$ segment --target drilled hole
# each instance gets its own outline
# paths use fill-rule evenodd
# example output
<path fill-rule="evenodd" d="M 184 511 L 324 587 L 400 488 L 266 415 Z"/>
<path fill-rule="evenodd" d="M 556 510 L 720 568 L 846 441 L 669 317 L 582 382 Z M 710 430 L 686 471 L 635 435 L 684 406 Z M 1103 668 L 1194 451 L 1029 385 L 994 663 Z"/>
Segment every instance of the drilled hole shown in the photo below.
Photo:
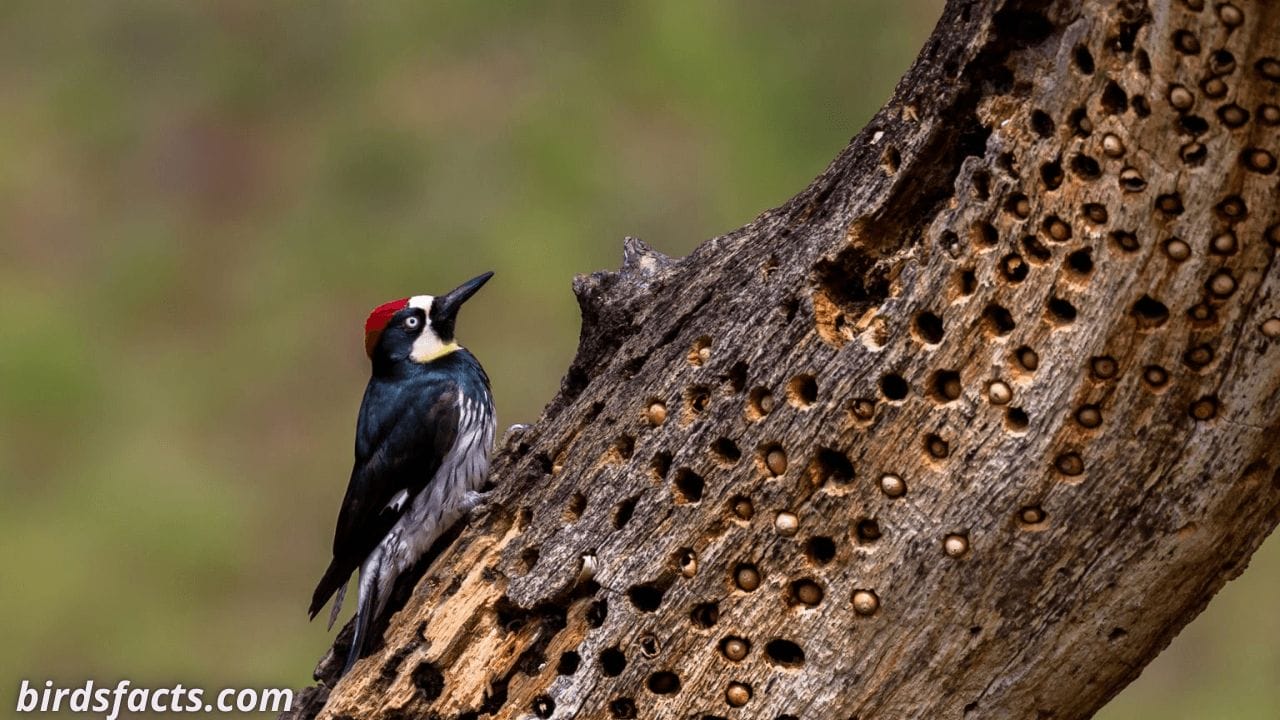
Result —
<path fill-rule="evenodd" d="M 711 401 L 711 392 L 709 388 L 704 386 L 692 386 L 686 390 L 684 395 L 686 408 L 689 414 L 693 416 L 702 414 L 708 407 Z"/>
<path fill-rule="evenodd" d="M 1027 254 L 1029 259 L 1037 264 L 1043 264 L 1049 261 L 1052 256 L 1051 250 L 1040 241 L 1036 236 L 1030 235 L 1025 235 L 1022 239 L 1022 245 L 1024 250 Z"/>
<path fill-rule="evenodd" d="M 760 468 L 769 476 L 776 477 L 783 475 L 788 467 L 788 462 L 786 453 L 782 446 L 776 443 L 766 443 L 760 447 L 757 453 L 757 461 Z"/>
<path fill-rule="evenodd" d="M 1035 372 L 1039 366 L 1039 357 L 1035 350 L 1026 345 L 1018 347 L 1014 352 L 1014 358 L 1018 365 L 1024 370 L 1028 372 Z"/>
<path fill-rule="evenodd" d="M 653 477 L 659 480 L 665 479 L 670 469 L 672 461 L 672 456 L 670 452 L 661 451 L 655 454 L 650 464 L 650 470 Z"/>
<path fill-rule="evenodd" d="M 934 313 L 925 311 L 917 314 L 914 319 L 914 329 L 918 337 L 926 344 L 935 344 L 940 343 L 944 335 L 944 328 L 942 318 Z"/>
<path fill-rule="evenodd" d="M 759 420 L 771 413 L 774 407 L 774 400 L 772 395 L 768 389 L 763 387 L 755 387 L 748 393 L 747 419 L 754 421 Z"/>
<path fill-rule="evenodd" d="M 646 613 L 655 612 L 660 606 L 664 596 L 666 588 L 653 583 L 645 583 L 630 587 L 627 592 L 628 599 L 637 610 Z"/>
<path fill-rule="evenodd" d="M 676 471 L 674 479 L 674 486 L 676 493 L 676 503 L 691 504 L 700 502 L 703 496 L 705 483 L 702 477 L 690 469 L 681 467 Z"/>
<path fill-rule="evenodd" d="M 604 623 L 608 613 L 608 606 L 606 600 L 601 599 L 594 601 L 589 605 L 585 614 L 585 619 L 589 627 L 594 628 L 600 628 Z"/>
<path fill-rule="evenodd" d="M 935 459 L 946 459 L 949 455 L 949 443 L 936 434 L 927 434 L 924 439 L 924 447 L 929 456 Z"/>
<path fill-rule="evenodd" d="M 1002 276 L 1005 280 L 1011 283 L 1019 283 L 1026 279 L 1029 273 L 1029 267 L 1020 254 L 1014 253 L 1010 253 L 1002 258 L 999 264 L 999 268 Z"/>
<path fill-rule="evenodd" d="M 855 526 L 855 530 L 856 536 L 859 542 L 865 544 L 873 543 L 881 538 L 881 531 L 877 521 L 871 518 L 865 518 L 858 521 Z"/>
<path fill-rule="evenodd" d="M 1103 112 L 1112 115 L 1116 115 L 1121 114 L 1127 110 L 1129 105 L 1128 97 L 1124 90 L 1114 81 L 1108 81 L 1103 91 L 1100 101 Z"/>
<path fill-rule="evenodd" d="M 619 697 L 610 701 L 610 712 L 612 717 L 618 720 L 634 720 L 637 716 L 637 708 L 634 701 L 630 698 L 624 697 Z"/>
<path fill-rule="evenodd" d="M 1143 379 L 1145 384 L 1154 389 L 1158 389 L 1162 388 L 1167 384 L 1169 375 L 1167 371 L 1162 367 L 1158 365 L 1150 365 L 1144 368 L 1143 375 Z"/>
<path fill-rule="evenodd" d="M 1084 464 L 1080 455 L 1075 452 L 1067 452 L 1058 455 L 1054 462 L 1054 466 L 1058 472 L 1065 476 L 1072 477 L 1078 476 L 1084 473 Z"/>
<path fill-rule="evenodd" d="M 1079 407 L 1074 415 L 1076 422 L 1083 427 L 1091 429 L 1099 427 L 1102 423 L 1102 417 L 1100 408 L 1094 404 L 1090 404 Z"/>
<path fill-rule="evenodd" d="M 536 565 L 540 555 L 538 547 L 528 547 L 521 552 L 520 559 L 520 569 L 522 573 L 529 573 Z"/>
<path fill-rule="evenodd" d="M 1055 297 L 1048 300 L 1047 309 L 1051 320 L 1059 324 L 1069 324 L 1075 321 L 1077 315 L 1077 311 L 1073 304 L 1064 299 Z"/>
<path fill-rule="evenodd" d="M 1071 112 L 1068 118 L 1068 125 L 1072 130 L 1073 135 L 1086 138 L 1090 136 L 1093 130 L 1093 125 L 1084 108 L 1077 108 Z"/>
<path fill-rule="evenodd" d="M 1073 173 L 1084 180 L 1090 181 L 1095 180 L 1101 176 L 1101 169 L 1097 161 L 1088 155 L 1078 154 L 1071 159 L 1070 167 Z"/>
<path fill-rule="evenodd" d="M 982 314 L 985 326 L 990 333 L 997 336 L 1004 336 L 1013 331 L 1016 325 L 1010 312 L 1005 308 L 997 304 L 990 304 L 984 309 Z"/>
<path fill-rule="evenodd" d="M 900 401 L 906 398 L 909 391 L 909 387 L 906 381 L 899 375 L 895 373 L 892 373 L 881 376 L 879 383 L 880 389 L 885 398 L 891 401 Z"/>
<path fill-rule="evenodd" d="M 551 718 L 555 710 L 555 704 L 552 698 L 547 695 L 538 695 L 532 702 L 531 709 L 537 718 Z"/>
<path fill-rule="evenodd" d="M 977 287 L 977 279 L 975 270 L 970 268 L 966 268 L 957 272 L 955 285 L 957 291 L 960 296 L 967 296 L 973 294 Z"/>
<path fill-rule="evenodd" d="M 1168 193 L 1157 196 L 1155 203 L 1155 208 L 1165 215 L 1176 216 L 1180 215 L 1184 212 L 1184 208 L 1181 197 L 1178 193 Z"/>
<path fill-rule="evenodd" d="M 729 506 L 730 510 L 739 520 L 750 521 L 754 514 L 754 508 L 751 499 L 742 495 L 736 495 L 729 500 Z"/>
<path fill-rule="evenodd" d="M 577 521 L 584 512 L 587 505 L 587 498 L 582 492 L 576 492 L 571 497 L 563 515 L 564 521 L 570 523 Z"/>
<path fill-rule="evenodd" d="M 745 361 L 739 360 L 732 365 L 725 378 L 732 392 L 739 393 L 744 389 L 746 385 L 748 365 Z"/>
<path fill-rule="evenodd" d="M 979 248 L 987 248 L 994 247 L 998 242 L 999 237 L 996 228 L 991 223 L 983 221 L 976 221 L 971 227 L 970 236 L 974 245 Z"/>
<path fill-rule="evenodd" d="M 1109 237 L 1112 243 L 1120 250 L 1126 252 L 1134 252 L 1140 249 L 1140 243 L 1137 237 L 1133 232 L 1120 230 L 1109 233 Z"/>
<path fill-rule="evenodd" d="M 715 459 L 725 464 L 733 464 L 739 461 L 741 457 L 741 451 L 737 445 L 731 440 L 727 438 L 719 438 L 711 444 L 711 451 Z"/>
<path fill-rule="evenodd" d="M 944 403 L 956 400 L 961 396 L 962 390 L 960 375 L 956 370 L 940 370 L 933 373 L 930 380 L 931 396 L 935 401 Z"/>
<path fill-rule="evenodd" d="M 627 499 L 621 502 L 614 508 L 613 517 L 613 524 L 615 528 L 620 530 L 625 527 L 632 517 L 637 503 L 640 497 L 638 496 Z"/>
<path fill-rule="evenodd" d="M 1097 203 L 1088 203 L 1082 206 L 1081 215 L 1088 221 L 1093 224 L 1098 225 L 1107 224 L 1109 217 L 1109 213 L 1104 205 Z"/>
<path fill-rule="evenodd" d="M 806 555 L 810 561 L 817 565 L 824 565 L 829 563 L 834 559 L 836 552 L 836 546 L 834 542 L 830 537 L 822 536 L 816 536 L 809 539 L 806 543 Z"/>
<path fill-rule="evenodd" d="M 616 677 L 622 673 L 625 669 L 627 662 L 625 655 L 617 646 L 613 646 L 602 651 L 599 658 L 599 661 L 602 673 L 607 677 Z"/>
<path fill-rule="evenodd" d="M 1032 129 L 1042 138 L 1049 138 L 1054 134 L 1055 125 L 1052 119 L 1048 114 L 1041 110 L 1037 109 L 1032 112 L 1030 117 Z"/>
<path fill-rule="evenodd" d="M 689 363 L 696 367 L 700 367 L 706 363 L 710 358 L 711 352 L 711 339 L 707 336 L 700 336 L 693 344 L 687 357 Z"/>
<path fill-rule="evenodd" d="M 1199 53 L 1201 48 L 1199 40 L 1194 34 L 1189 31 L 1184 29 L 1180 29 L 1173 34 L 1173 45 L 1180 53 L 1192 55 Z"/>
<path fill-rule="evenodd" d="M 662 695 L 669 695 L 678 693 L 681 688 L 681 682 L 678 676 L 674 672 L 668 671 L 659 671 L 650 675 L 647 681 L 647 687 L 651 693 Z"/>
<path fill-rule="evenodd" d="M 1073 234 L 1071 226 L 1060 218 L 1056 216 L 1048 216 L 1042 223 L 1042 229 L 1051 241 L 1058 242 L 1065 242 L 1071 239 Z"/>
<path fill-rule="evenodd" d="M 788 383 L 786 391 L 788 402 L 795 407 L 803 409 L 809 407 L 817 400 L 818 388 L 816 380 L 813 375 L 803 374 L 792 378 Z"/>
<path fill-rule="evenodd" d="M 811 480 L 814 486 L 821 486 L 828 482 L 838 485 L 846 485 L 853 481 L 855 473 L 853 466 L 847 455 L 837 450 L 825 447 L 820 447 L 816 454 L 814 463 L 810 470 Z"/>
<path fill-rule="evenodd" d="M 557 673 L 560 675 L 572 675 L 576 673 L 581 663 L 581 657 L 576 651 L 567 651 L 562 653 L 557 664 Z"/>
<path fill-rule="evenodd" d="M 1131 313 L 1137 321 L 1140 327 L 1151 328 L 1162 326 L 1166 323 L 1169 317 L 1169 311 L 1166 305 L 1144 294 L 1132 307 Z"/>
<path fill-rule="evenodd" d="M 1090 248 L 1086 248 L 1070 253 L 1067 258 L 1067 266 L 1075 273 L 1081 275 L 1088 275 L 1092 272 L 1094 265 Z"/>
<path fill-rule="evenodd" d="M 824 592 L 821 586 L 815 581 L 809 578 L 802 578 L 791 583 L 789 587 L 790 597 L 794 603 L 806 606 L 811 608 L 820 605 L 824 597 Z"/>
<path fill-rule="evenodd" d="M 690 612 L 690 620 L 696 626 L 704 629 L 713 627 L 719 621 L 719 608 L 717 602 L 708 602 L 696 605 Z"/>
<path fill-rule="evenodd" d="M 803 649 L 794 642 L 782 639 L 776 639 L 766 643 L 765 652 L 770 661 L 778 665 L 794 668 L 802 666 L 805 662 L 805 655 Z"/>
<path fill-rule="evenodd" d="M 1082 74 L 1091 75 L 1095 72 L 1095 63 L 1092 54 L 1085 45 L 1081 44 L 1074 47 L 1073 54 L 1073 63 Z"/>
<path fill-rule="evenodd" d="M 1019 193 L 1014 193 L 1009 196 L 1004 205 L 1005 211 L 1021 219 L 1025 219 L 1031 215 L 1031 204 L 1029 199 L 1025 194 Z"/>
<path fill-rule="evenodd" d="M 1244 201 L 1238 196 L 1233 195 L 1225 198 L 1215 206 L 1216 212 L 1225 220 L 1232 222 L 1236 222 L 1247 218 L 1247 207 Z"/>
<path fill-rule="evenodd" d="M 1040 170 L 1041 179 L 1046 189 L 1051 191 L 1059 188 L 1064 180 L 1064 172 L 1060 161 L 1055 159 L 1054 161 L 1048 162 L 1041 165 Z"/>
<path fill-rule="evenodd" d="M 1015 407 L 1011 407 L 1006 410 L 1006 414 L 1005 418 L 1007 427 L 1014 431 L 1021 431 L 1026 429 L 1029 424 L 1029 418 L 1026 412 L 1020 408 Z"/>

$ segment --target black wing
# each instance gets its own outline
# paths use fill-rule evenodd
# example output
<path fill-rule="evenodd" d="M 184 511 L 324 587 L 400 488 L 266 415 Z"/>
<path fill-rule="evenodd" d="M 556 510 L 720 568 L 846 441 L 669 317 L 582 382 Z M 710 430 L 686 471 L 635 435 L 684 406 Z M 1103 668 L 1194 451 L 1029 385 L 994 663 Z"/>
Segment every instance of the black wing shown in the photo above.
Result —
<path fill-rule="evenodd" d="M 438 376 L 425 375 L 408 382 L 385 383 L 372 379 L 365 393 L 357 428 L 356 459 L 337 523 L 333 547 L 334 558 L 315 592 L 311 609 L 313 617 L 338 587 L 342 585 L 390 530 L 418 493 L 431 481 L 456 439 L 459 421 L 459 388 L 455 382 Z M 403 498 L 395 508 L 392 502 L 399 497 Z"/>

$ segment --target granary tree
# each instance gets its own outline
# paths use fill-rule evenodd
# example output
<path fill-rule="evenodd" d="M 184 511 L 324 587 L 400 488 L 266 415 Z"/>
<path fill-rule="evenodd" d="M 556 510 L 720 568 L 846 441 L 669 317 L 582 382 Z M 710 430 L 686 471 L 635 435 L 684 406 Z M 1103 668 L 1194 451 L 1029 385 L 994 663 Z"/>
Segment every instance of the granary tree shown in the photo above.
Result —
<path fill-rule="evenodd" d="M 1280 151 L 1280 4 L 1261 0 L 952 0 L 928 43 L 887 104 L 813 183 L 784 205 L 676 260 L 628 239 L 621 269 L 578 278 L 583 323 L 577 356 L 539 422 L 506 438 L 494 461 L 492 498 L 421 574 L 376 650 L 332 688 L 336 659 L 327 657 L 292 715 L 327 718 L 739 718 L 1087 718 L 1129 682 L 1245 563 L 1280 518 L 1280 218 L 1275 155 Z"/>

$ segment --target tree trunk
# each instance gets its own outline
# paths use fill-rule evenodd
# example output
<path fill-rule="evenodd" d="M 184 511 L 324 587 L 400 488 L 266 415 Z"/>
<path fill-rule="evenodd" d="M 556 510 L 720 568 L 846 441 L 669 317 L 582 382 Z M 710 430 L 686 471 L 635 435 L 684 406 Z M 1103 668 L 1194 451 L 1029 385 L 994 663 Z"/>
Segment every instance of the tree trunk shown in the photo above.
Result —
<path fill-rule="evenodd" d="M 331 691 L 332 655 L 293 714 L 329 718 L 1085 718 L 1123 688 L 1246 562 L 1280 518 L 1280 288 L 1276 155 L 1280 147 L 1280 2 L 955 0 L 890 101 L 813 184 L 785 205 L 675 261 L 628 239 L 621 271 L 577 278 L 583 325 L 578 355 L 541 420 L 507 441 L 495 459 L 493 499 L 434 561 L 386 632 L 385 643 Z"/>

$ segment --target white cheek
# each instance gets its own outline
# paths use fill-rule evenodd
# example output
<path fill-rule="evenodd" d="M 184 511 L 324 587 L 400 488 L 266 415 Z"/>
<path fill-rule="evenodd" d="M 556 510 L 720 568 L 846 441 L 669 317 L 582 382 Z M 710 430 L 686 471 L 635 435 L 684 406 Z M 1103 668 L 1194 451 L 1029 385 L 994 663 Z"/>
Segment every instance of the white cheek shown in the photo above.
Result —
<path fill-rule="evenodd" d="M 445 345 L 429 326 L 424 328 L 421 334 L 414 342 L 411 349 L 411 358 L 417 361 L 421 362 L 425 359 L 438 355 Z"/>

